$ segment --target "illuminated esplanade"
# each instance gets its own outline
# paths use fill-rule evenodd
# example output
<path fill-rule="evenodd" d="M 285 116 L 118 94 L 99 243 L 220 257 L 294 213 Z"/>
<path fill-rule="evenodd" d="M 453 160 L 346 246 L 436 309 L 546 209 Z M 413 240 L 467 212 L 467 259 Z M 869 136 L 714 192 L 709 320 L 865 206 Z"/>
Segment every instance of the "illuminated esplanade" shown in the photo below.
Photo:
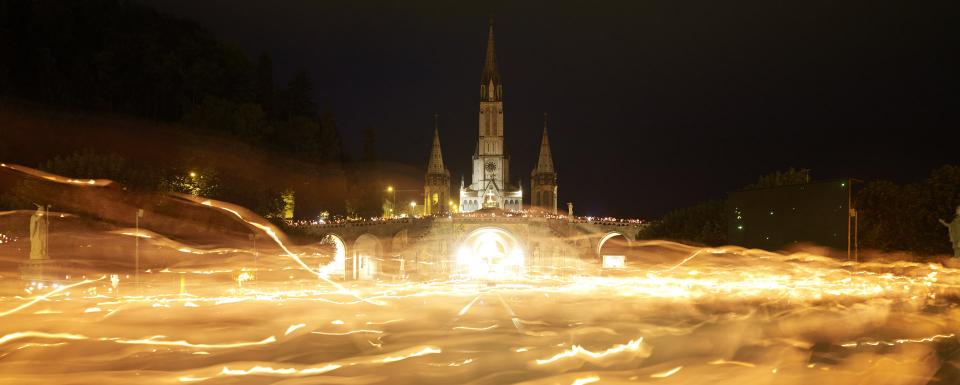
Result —
<path fill-rule="evenodd" d="M 430 217 L 361 222 L 303 225 L 304 232 L 311 237 L 322 240 L 334 248 L 336 262 L 326 274 L 347 279 L 409 279 L 445 277 L 464 278 L 509 278 L 527 274 L 560 276 L 605 267 L 615 268 L 622 265 L 625 246 L 634 241 L 643 224 L 636 222 L 595 220 L 526 212 L 509 212 L 497 209 L 485 209 L 470 213 Z"/>

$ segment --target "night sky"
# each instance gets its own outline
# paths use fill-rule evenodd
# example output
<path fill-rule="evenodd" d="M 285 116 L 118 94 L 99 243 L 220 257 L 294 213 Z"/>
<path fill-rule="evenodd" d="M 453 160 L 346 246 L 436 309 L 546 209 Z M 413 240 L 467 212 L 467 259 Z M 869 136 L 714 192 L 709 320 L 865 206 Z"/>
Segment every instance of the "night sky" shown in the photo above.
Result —
<path fill-rule="evenodd" d="M 362 128 L 375 127 L 380 159 L 425 167 L 431 142 L 433 113 L 439 113 L 444 157 L 457 186 L 462 174 L 468 179 L 477 133 L 479 87 L 489 15 L 495 14 L 497 53 L 503 78 L 506 146 L 512 158 L 511 179 L 522 177 L 527 188 L 539 146 L 543 113 L 547 111 L 555 163 L 560 177 L 560 202 L 574 201 L 577 214 L 651 218 L 753 183 L 760 175 L 790 167 L 811 168 L 814 179 L 847 177 L 919 180 L 937 166 L 960 161 L 957 37 L 956 1 L 693 1 L 659 0 L 595 2 L 522 1 L 463 4 L 459 1 L 392 2 L 304 0 L 300 1 L 160 0 L 143 2 L 163 12 L 194 20 L 255 57 L 264 51 L 272 55 L 277 83 L 284 84 L 299 67 L 312 74 L 321 108 L 333 110 L 348 150 L 359 156 Z"/>

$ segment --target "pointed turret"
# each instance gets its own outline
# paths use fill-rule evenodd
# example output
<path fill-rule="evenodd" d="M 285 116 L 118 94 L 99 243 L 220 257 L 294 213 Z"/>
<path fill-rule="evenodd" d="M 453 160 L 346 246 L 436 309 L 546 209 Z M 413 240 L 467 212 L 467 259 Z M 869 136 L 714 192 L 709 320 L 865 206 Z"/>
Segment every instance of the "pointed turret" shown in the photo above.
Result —
<path fill-rule="evenodd" d="M 501 100 L 501 85 L 502 85 L 500 73 L 496 57 L 495 47 L 494 28 L 493 18 L 489 18 L 489 26 L 485 62 L 481 78 L 481 101 L 497 101 Z"/>
<path fill-rule="evenodd" d="M 438 115 L 434 114 L 434 132 L 433 141 L 430 158 L 428 163 L 427 174 L 449 174 L 449 172 L 446 168 L 443 161 L 441 147 L 439 138 L 438 121 Z"/>
<path fill-rule="evenodd" d="M 547 115 L 545 112 L 544 117 L 544 126 L 538 161 L 537 165 L 531 173 L 531 204 L 545 209 L 556 214 L 557 206 L 558 180 L 554 167 L 547 129 Z"/>
<path fill-rule="evenodd" d="M 547 128 L 547 116 L 545 112 L 544 117 L 544 124 L 539 155 L 537 166 L 534 171 L 534 173 L 554 173 L 554 169 Z"/>
<path fill-rule="evenodd" d="M 451 209 L 447 206 L 452 204 L 450 197 L 450 174 L 448 169 L 444 165 L 439 137 L 438 115 L 434 113 L 434 132 L 431 153 L 428 163 L 425 177 L 424 192 L 424 215 L 434 215 L 446 213 Z"/>

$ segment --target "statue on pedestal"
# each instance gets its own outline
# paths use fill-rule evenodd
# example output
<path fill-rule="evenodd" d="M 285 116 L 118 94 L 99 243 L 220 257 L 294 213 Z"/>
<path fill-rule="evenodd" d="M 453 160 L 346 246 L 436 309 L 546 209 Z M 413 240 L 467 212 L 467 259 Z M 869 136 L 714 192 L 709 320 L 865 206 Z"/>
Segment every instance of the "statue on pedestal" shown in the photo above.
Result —
<path fill-rule="evenodd" d="M 37 210 L 32 216 L 30 222 L 30 240 L 31 244 L 30 255 L 30 260 L 43 260 L 48 259 L 47 246 L 47 239 L 49 226 L 47 211 L 41 206 L 37 205 Z"/>
<path fill-rule="evenodd" d="M 954 257 L 960 258 L 960 206 L 958 206 L 956 210 L 956 215 L 952 221 L 953 222 L 948 223 L 942 219 L 939 220 L 941 224 L 942 224 L 949 229 L 949 234 L 950 240 L 952 244 L 954 252 Z"/>

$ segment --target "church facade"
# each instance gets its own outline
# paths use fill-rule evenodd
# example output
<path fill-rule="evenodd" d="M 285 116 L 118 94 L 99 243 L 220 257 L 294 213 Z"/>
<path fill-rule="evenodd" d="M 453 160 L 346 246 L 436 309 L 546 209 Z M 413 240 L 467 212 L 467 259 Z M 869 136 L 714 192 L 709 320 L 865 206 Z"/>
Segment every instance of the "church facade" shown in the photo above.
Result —
<path fill-rule="evenodd" d="M 469 185 L 461 178 L 457 208 L 461 212 L 470 212 L 488 208 L 510 211 L 521 211 L 524 207 L 521 180 L 510 180 L 510 158 L 505 149 L 504 142 L 503 95 L 502 81 L 496 57 L 493 25 L 492 19 L 489 28 L 485 61 L 481 75 L 478 126 L 478 139 L 472 159 L 472 172 Z M 444 167 L 440 147 L 438 130 L 435 126 L 434 140 L 425 180 L 425 198 L 424 215 L 445 214 L 453 209 L 453 199 L 447 200 L 443 191 L 449 192 L 450 172 Z M 556 213 L 557 179 L 548 142 L 545 119 L 540 151 L 537 165 L 531 174 L 531 205 Z"/>

